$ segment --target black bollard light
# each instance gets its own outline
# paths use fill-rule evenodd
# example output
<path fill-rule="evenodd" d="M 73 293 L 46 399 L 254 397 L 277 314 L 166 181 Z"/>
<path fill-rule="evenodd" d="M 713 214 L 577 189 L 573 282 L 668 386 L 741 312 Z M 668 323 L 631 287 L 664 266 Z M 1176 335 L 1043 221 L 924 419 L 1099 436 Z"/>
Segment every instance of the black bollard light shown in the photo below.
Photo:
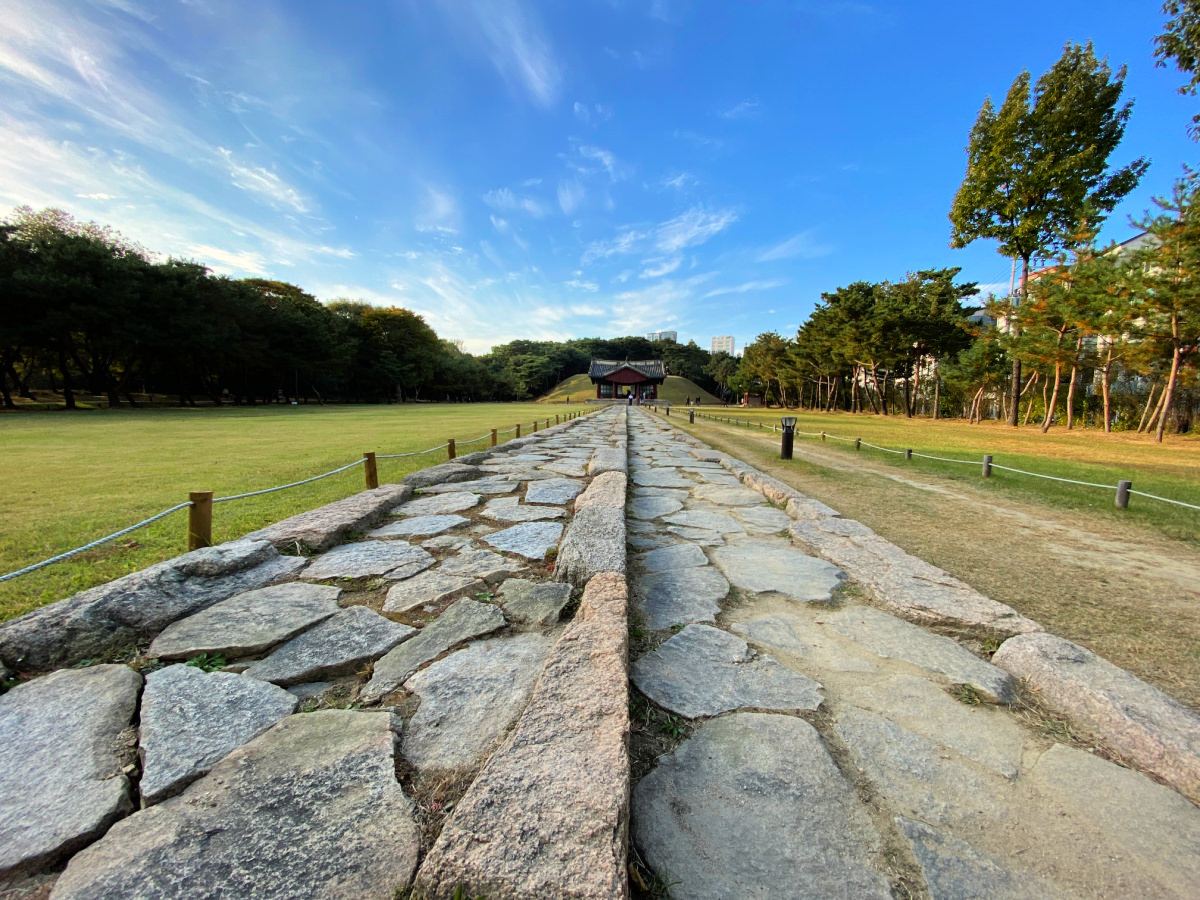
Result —
<path fill-rule="evenodd" d="M 797 417 L 781 417 L 781 423 L 783 427 L 783 432 L 781 442 L 781 459 L 789 460 L 793 458 L 794 430 L 797 421 Z"/>
<path fill-rule="evenodd" d="M 694 409 L 689 409 L 689 424 L 694 424 L 695 418 L 694 419 L 695 413 Z"/>

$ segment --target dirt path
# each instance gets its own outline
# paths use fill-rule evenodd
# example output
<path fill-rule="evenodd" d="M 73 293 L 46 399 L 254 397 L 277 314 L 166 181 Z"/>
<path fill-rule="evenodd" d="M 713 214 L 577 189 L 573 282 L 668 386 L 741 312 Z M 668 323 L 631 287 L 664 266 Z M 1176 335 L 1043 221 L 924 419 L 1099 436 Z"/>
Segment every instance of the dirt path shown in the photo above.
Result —
<path fill-rule="evenodd" d="M 718 448 L 729 451 L 878 532 L 911 553 L 940 566 L 987 595 L 1042 623 L 1047 629 L 1085 645 L 1200 711 L 1200 550 L 1139 527 L 1119 528 L 1099 521 L 1085 521 L 1079 513 L 996 497 L 965 485 L 896 470 L 881 463 L 803 444 L 797 446 L 792 464 L 780 461 L 775 440 L 707 423 L 687 430 Z"/>

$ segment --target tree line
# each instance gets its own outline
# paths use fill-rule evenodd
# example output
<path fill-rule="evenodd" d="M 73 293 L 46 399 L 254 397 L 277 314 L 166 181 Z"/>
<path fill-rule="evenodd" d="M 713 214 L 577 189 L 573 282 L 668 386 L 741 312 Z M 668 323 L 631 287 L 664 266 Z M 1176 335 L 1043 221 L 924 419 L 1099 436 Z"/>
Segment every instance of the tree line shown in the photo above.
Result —
<path fill-rule="evenodd" d="M 62 210 L 20 208 L 0 224 L 0 400 L 7 409 L 16 408 L 15 397 L 34 398 L 33 390 L 49 390 L 61 396 L 66 409 L 77 408 L 77 393 L 105 397 L 109 406 L 134 405 L 147 394 L 170 395 L 183 405 L 289 402 L 383 402 L 425 400 L 527 400 L 546 393 L 566 377 L 587 371 L 591 357 L 624 359 L 663 358 L 672 373 L 688 376 L 705 387 L 716 388 L 704 371 L 710 355 L 695 345 L 655 344 L 639 337 L 578 339 L 565 342 L 513 341 L 479 357 L 464 353 L 456 343 L 441 339 L 419 314 L 397 307 L 379 307 L 348 298 L 322 303 L 297 285 L 275 280 L 216 276 L 196 262 L 174 259 L 155 261 L 154 254 L 107 226 L 78 221 Z"/>

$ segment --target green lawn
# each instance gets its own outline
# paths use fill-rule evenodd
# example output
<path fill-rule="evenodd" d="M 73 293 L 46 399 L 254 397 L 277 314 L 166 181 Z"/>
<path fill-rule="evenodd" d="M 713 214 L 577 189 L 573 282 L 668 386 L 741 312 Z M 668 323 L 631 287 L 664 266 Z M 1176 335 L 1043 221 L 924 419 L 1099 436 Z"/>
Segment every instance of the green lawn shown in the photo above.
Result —
<path fill-rule="evenodd" d="M 1127 519 L 1154 527 L 1168 536 L 1200 544 L 1200 512 L 1133 495 L 1128 511 L 1114 509 L 1115 488 L 1119 480 L 1132 480 L 1134 489 L 1200 506 L 1200 435 L 1170 435 L 1161 446 L 1146 436 L 1127 433 L 1105 434 L 1095 430 L 1053 428 L 1044 436 L 1036 425 L 1014 429 L 995 421 L 972 425 L 958 419 L 938 421 L 840 413 L 824 414 L 787 411 L 798 417 L 796 447 L 806 442 L 822 443 L 818 433 L 827 432 L 824 448 L 850 454 L 858 452 L 895 466 L 935 473 L 950 480 L 970 480 L 988 490 L 1058 506 L 1086 510 L 1113 520 Z M 696 433 L 703 438 L 704 416 L 732 419 L 760 432 L 779 423 L 783 410 L 709 407 L 697 410 Z M 980 476 L 983 455 L 992 454 L 994 464 L 1036 473 L 1109 486 L 1110 490 L 1072 485 L 996 469 L 988 480 Z M 913 449 L 914 453 L 970 461 L 971 465 L 941 462 L 874 450 L 868 444 L 895 450 Z M 859 437 L 865 444 L 856 452 L 853 441 Z"/>
<path fill-rule="evenodd" d="M 523 434 L 569 412 L 588 409 L 581 404 L 550 407 L 532 404 L 507 404 L 258 407 L 186 410 L 171 409 L 17 413 L 0 416 L 0 574 L 5 574 L 102 537 L 186 500 L 189 491 L 211 490 L 219 497 L 285 484 L 335 469 L 372 451 L 380 455 L 421 451 L 455 439 L 461 454 L 488 447 L 489 439 L 464 443 L 521 424 Z M 0 621 L 175 555 L 186 548 L 186 511 L 181 511 L 91 552 L 0 584 Z M 288 516 L 342 498 L 365 487 L 362 466 L 307 485 L 259 497 L 218 504 L 214 507 L 214 541 L 228 540 Z M 446 460 L 446 449 L 406 459 L 378 461 L 380 482 L 397 482 L 404 474 Z"/>

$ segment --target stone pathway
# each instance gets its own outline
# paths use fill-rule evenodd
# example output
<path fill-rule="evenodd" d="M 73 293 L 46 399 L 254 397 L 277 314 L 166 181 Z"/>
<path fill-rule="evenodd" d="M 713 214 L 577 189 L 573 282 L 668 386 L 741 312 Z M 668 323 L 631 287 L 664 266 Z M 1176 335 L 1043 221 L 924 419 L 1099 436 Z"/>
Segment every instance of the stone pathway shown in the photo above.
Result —
<path fill-rule="evenodd" d="M 1081 749 L 1057 743 L 1008 711 L 1016 690 L 1013 677 L 957 643 L 866 603 L 864 596 L 878 585 L 804 552 L 793 533 L 819 534 L 818 546 L 852 534 L 885 560 L 867 571 L 886 569 L 900 596 L 916 592 L 906 578 L 934 573 L 850 521 L 818 527 L 816 512 L 789 503 L 790 516 L 729 473 L 788 500 L 784 488 L 701 446 L 642 410 L 631 412 L 629 542 L 633 615 L 653 646 L 631 662 L 631 683 L 665 712 L 690 720 L 694 730 L 633 787 L 631 832 L 640 857 L 673 898 L 926 896 L 935 898 L 1194 897 L 1200 882 L 1200 809 L 1169 788 Z M 986 636 L 1008 621 L 1010 634 L 1029 629 L 1019 617 L 976 595 L 943 623 L 955 631 L 969 631 L 962 608 L 978 609 L 977 634 Z M 930 605 L 919 599 L 913 619 L 928 621 Z M 855 556 L 839 544 L 831 554 L 853 564 Z M 958 590 L 941 572 L 933 589 Z M 1171 733 L 1170 749 L 1182 747 L 1187 738 Z"/>
<path fill-rule="evenodd" d="M 405 485 L 381 488 L 272 526 L 240 542 L 191 554 L 0 626 L 0 657 L 15 669 L 79 665 L 29 680 L 0 697 L 0 896 L 65 898 L 160 897 L 390 897 L 410 889 L 425 855 L 434 861 L 420 870 L 425 896 L 453 896 L 459 879 L 530 885 L 529 896 L 559 892 L 555 879 L 571 877 L 582 896 L 604 897 L 623 878 L 628 787 L 624 580 L 602 587 L 555 581 L 555 553 L 574 522 L 574 502 L 600 474 L 625 465 L 626 412 L 613 408 L 495 449 L 415 473 Z M 489 824 L 463 825 L 474 841 L 482 829 L 508 829 L 523 843 L 530 833 L 521 816 L 535 814 L 546 848 L 572 856 L 579 872 L 531 846 L 518 875 L 494 878 L 495 859 L 431 844 L 439 825 L 449 841 L 457 810 L 485 792 Z M 556 767 L 538 777 L 552 791 L 538 807 L 537 784 L 510 789 L 499 756 L 475 778 L 511 734 L 525 728 Z M 560 798 L 585 802 L 589 783 L 601 783 L 596 824 L 576 834 L 585 818 Z M 127 651 L 137 645 L 143 665 L 90 665 L 98 651 Z M 562 693 L 570 678 L 535 691 L 550 670 L 579 672 L 577 693 Z M 624 474 L 616 499 L 592 498 L 621 518 Z M 607 649 L 598 659 L 571 660 L 597 640 Z M 557 806 L 560 833 L 546 833 L 548 807 Z M 315 551 L 311 559 L 278 554 L 299 545 Z M 606 556 L 623 558 L 623 527 Z"/>
<path fill-rule="evenodd" d="M 676 898 L 779 897 L 1196 897 L 1200 865 L 1200 720 L 1143 683 L 743 463 L 705 447 L 643 410 L 619 405 L 278 523 L 237 542 L 193 552 L 0 625 L 0 666 L 29 679 L 0 697 L 0 900 L 133 897 L 196 898 L 626 898 L 631 849 L 637 877 Z M 629 778 L 630 691 L 634 708 L 657 711 L 676 743 Z M 1137 770 L 1055 740 L 1054 724 L 1020 706 L 1030 687 L 1079 734 L 1103 743 Z"/>

